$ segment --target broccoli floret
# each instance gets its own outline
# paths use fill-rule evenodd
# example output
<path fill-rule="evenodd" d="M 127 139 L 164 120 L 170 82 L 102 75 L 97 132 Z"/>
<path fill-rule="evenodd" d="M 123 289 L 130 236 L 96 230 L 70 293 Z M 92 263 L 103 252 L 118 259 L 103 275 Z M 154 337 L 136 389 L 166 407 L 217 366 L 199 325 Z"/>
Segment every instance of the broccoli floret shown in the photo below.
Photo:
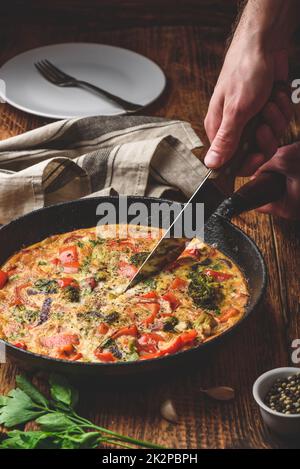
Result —
<path fill-rule="evenodd" d="M 163 326 L 163 330 L 166 332 L 170 332 L 174 331 L 175 326 L 179 323 L 178 318 L 174 316 L 167 318 Z"/>
<path fill-rule="evenodd" d="M 215 310 L 219 308 L 218 307 L 224 296 L 221 284 L 213 281 L 210 277 L 198 271 L 192 271 L 189 276 L 191 280 L 190 285 L 189 283 L 188 291 L 196 306 L 197 306 L 211 310 Z"/>
<path fill-rule="evenodd" d="M 70 286 L 69 286 L 64 289 L 64 295 L 67 300 L 74 303 L 78 303 L 80 300 L 80 292 L 78 287 Z"/>
<path fill-rule="evenodd" d="M 115 311 L 112 312 L 105 316 L 105 322 L 109 323 L 107 324 L 112 324 L 118 320 L 119 318 L 119 313 Z"/>

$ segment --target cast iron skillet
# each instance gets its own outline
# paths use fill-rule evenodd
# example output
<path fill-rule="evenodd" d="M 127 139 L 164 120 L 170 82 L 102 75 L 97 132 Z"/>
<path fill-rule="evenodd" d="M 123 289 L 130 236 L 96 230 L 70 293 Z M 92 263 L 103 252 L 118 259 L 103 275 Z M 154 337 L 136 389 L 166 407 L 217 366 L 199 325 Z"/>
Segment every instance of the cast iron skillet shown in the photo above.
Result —
<path fill-rule="evenodd" d="M 198 347 L 156 359 L 135 362 L 95 363 L 72 362 L 65 360 L 56 359 L 22 350 L 4 341 L 6 347 L 7 355 L 24 368 L 34 369 L 94 377 L 103 377 L 133 374 L 160 370 L 173 364 L 177 366 L 182 362 L 189 361 L 193 358 L 198 358 L 216 345 L 221 343 L 223 339 L 239 327 L 257 306 L 263 296 L 266 285 L 266 269 L 263 258 L 257 246 L 246 234 L 230 222 L 232 216 L 245 210 L 261 204 L 256 200 L 249 203 L 249 198 L 236 194 L 231 198 L 226 200 L 213 215 L 206 226 L 205 235 L 205 241 L 210 244 L 216 244 L 219 249 L 236 263 L 242 271 L 247 279 L 250 296 L 244 318 L 228 331 Z M 100 197 L 77 200 L 52 206 L 32 212 L 0 228 L 0 266 L 4 263 L 9 257 L 23 248 L 40 241 L 53 234 L 62 233 L 78 229 L 96 226 L 100 218 L 96 214 L 96 209 L 99 203 L 111 202 L 118 210 L 119 199 L 115 197 Z M 143 202 L 150 210 L 150 204 L 160 202 L 171 203 L 167 200 L 141 197 L 128 197 L 128 203 Z M 265 203 L 264 191 L 258 196 Z"/>

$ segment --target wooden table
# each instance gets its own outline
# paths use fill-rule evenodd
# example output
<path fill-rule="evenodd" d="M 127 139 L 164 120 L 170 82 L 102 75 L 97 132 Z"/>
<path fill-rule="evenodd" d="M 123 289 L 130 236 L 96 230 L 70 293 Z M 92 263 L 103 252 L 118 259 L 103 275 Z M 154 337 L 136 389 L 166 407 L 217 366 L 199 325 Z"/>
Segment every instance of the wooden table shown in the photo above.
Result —
<path fill-rule="evenodd" d="M 291 340 L 300 337 L 299 275 L 300 269 L 300 248 L 299 225 L 250 212 L 236 220 L 237 224 L 254 239 L 262 251 L 269 270 L 269 283 L 263 306 L 223 348 L 200 365 L 188 376 L 181 376 L 180 370 L 170 383 L 153 382 L 150 387 L 122 392 L 122 383 L 112 391 L 91 388 L 83 392 L 79 410 L 87 417 L 121 432 L 176 448 L 215 448 L 248 447 L 255 448 L 276 447 L 282 444 L 270 438 L 263 426 L 251 393 L 252 385 L 257 376 L 266 370 L 291 363 Z M 203 119 L 222 61 L 225 40 L 228 35 L 236 10 L 234 1 L 191 0 L 174 2 L 170 0 L 128 1 L 115 0 L 63 1 L 26 2 L 16 0 L 3 7 L 0 23 L 0 64 L 21 51 L 53 42 L 87 41 L 104 43 L 126 47 L 146 55 L 162 66 L 168 76 L 168 88 L 164 95 L 146 113 L 190 121 L 200 136 L 204 138 Z M 0 138 L 3 139 L 43 125 L 45 120 L 19 111 L 3 104 L 0 109 Z M 226 403 L 211 401 L 200 393 L 198 389 L 227 384 L 236 389 L 236 400 Z M 178 425 L 169 424 L 160 418 L 159 405 L 166 398 L 172 398 L 180 416 Z M 16 370 L 12 363 L 0 366 L 0 392 L 5 392 L 13 386 Z M 288 139 L 297 138 L 297 127 L 294 126 Z"/>

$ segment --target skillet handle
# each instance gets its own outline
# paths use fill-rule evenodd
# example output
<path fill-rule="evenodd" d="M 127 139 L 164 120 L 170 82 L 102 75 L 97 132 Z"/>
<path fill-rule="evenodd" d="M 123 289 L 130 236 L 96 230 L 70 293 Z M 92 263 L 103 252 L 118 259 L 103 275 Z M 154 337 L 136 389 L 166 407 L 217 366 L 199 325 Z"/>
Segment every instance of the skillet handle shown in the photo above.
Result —
<path fill-rule="evenodd" d="M 285 176 L 279 173 L 271 172 L 264 172 L 252 180 L 251 180 L 243 186 L 221 204 L 216 211 L 216 214 L 225 218 L 229 219 L 242 213 L 262 206 L 269 203 L 277 201 L 283 197 L 286 189 L 286 180 Z"/>

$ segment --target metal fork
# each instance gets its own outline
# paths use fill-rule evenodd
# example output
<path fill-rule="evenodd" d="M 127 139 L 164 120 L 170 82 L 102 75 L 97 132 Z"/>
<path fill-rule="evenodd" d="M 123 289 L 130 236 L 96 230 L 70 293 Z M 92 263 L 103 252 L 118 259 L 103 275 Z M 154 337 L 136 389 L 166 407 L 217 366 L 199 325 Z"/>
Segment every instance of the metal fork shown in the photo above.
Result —
<path fill-rule="evenodd" d="M 75 78 L 67 74 L 58 68 L 49 61 L 47 60 L 42 60 L 34 64 L 34 65 L 40 74 L 47 80 L 53 84 L 62 87 L 76 87 L 80 88 L 85 89 L 103 97 L 104 96 L 114 103 L 119 105 L 128 113 L 133 113 L 139 110 L 142 106 L 128 101 L 107 91 L 88 82 L 81 80 Z"/>

